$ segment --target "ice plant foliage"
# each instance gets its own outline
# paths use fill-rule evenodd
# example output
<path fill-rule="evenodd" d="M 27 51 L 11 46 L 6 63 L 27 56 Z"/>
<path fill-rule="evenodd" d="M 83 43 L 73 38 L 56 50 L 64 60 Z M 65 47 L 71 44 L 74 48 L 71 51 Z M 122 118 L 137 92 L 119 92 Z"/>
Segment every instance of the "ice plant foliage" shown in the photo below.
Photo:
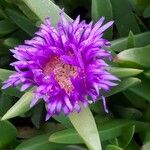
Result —
<path fill-rule="evenodd" d="M 105 100 L 100 91 L 108 92 L 112 86 L 118 85 L 115 83 L 118 79 L 114 76 L 107 72 L 106 68 L 108 65 L 105 61 L 105 59 L 111 60 L 111 53 L 103 48 L 107 46 L 110 46 L 110 42 L 107 40 L 102 38 L 103 32 L 113 24 L 113 20 L 109 22 L 104 25 L 102 25 L 104 21 L 104 16 L 95 24 L 91 21 L 88 25 L 85 21 L 80 22 L 80 17 L 78 16 L 75 20 L 71 22 L 67 21 L 62 12 L 56 28 L 52 26 L 51 22 L 49 18 L 45 19 L 44 23 L 40 27 L 31 40 L 26 40 L 23 45 L 20 45 L 12 50 L 13 56 L 18 60 L 10 64 L 15 67 L 16 73 L 10 76 L 9 79 L 4 82 L 3 89 L 4 89 L 10 86 L 16 86 L 21 85 L 21 91 L 23 91 L 30 87 L 34 87 L 34 91 L 35 95 L 33 101 L 32 99 L 31 107 L 35 105 L 40 99 L 44 100 L 46 106 L 47 112 L 46 121 L 53 115 L 57 115 L 64 111 L 65 116 L 75 110 L 79 113 L 81 108 L 80 106 L 81 104 L 86 107 L 92 101 L 94 102 L 101 98 L 102 98 L 105 110 L 107 111 Z"/>

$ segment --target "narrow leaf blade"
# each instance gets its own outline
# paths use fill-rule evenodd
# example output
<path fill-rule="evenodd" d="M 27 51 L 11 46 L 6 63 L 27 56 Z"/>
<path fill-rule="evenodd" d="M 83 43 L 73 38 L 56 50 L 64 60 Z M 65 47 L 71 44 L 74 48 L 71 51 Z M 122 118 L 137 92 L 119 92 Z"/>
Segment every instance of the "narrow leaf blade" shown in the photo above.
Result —
<path fill-rule="evenodd" d="M 30 91 L 28 92 L 27 92 L 13 105 L 2 118 L 1 120 L 6 120 L 20 115 L 26 112 L 30 109 L 30 104 L 33 98 L 33 93 L 34 92 Z"/>
<path fill-rule="evenodd" d="M 83 108 L 82 106 L 82 109 L 80 113 L 74 112 L 73 113 L 69 115 L 69 118 L 71 122 L 79 134 L 82 138 L 89 149 L 94 150 L 101 150 L 101 145 L 99 136 L 95 121 L 93 116 L 92 113 L 88 107 L 87 108 Z"/>

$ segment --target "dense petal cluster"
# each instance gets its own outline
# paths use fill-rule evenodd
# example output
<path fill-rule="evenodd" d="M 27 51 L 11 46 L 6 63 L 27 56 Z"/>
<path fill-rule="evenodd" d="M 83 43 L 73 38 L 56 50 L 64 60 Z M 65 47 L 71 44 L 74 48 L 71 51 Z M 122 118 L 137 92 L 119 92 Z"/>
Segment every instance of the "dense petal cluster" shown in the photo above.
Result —
<path fill-rule="evenodd" d="M 101 93 L 101 91 L 108 92 L 112 86 L 118 85 L 113 81 L 117 81 L 118 79 L 109 73 L 106 69 L 108 65 L 105 61 L 105 59 L 111 60 L 111 53 L 103 48 L 109 46 L 110 42 L 107 40 L 102 38 L 103 32 L 113 24 L 113 21 L 111 21 L 102 26 L 104 20 L 103 16 L 95 25 L 92 21 L 88 24 L 84 21 L 80 22 L 80 17 L 78 16 L 75 20 L 71 22 L 67 21 L 61 12 L 59 21 L 56 28 L 53 27 L 49 18 L 45 19 L 44 23 L 40 25 L 39 31 L 36 32 L 34 37 L 30 40 L 26 40 L 23 45 L 20 45 L 12 50 L 13 56 L 18 60 L 10 65 L 15 67 L 16 73 L 10 76 L 8 80 L 4 82 L 3 89 L 12 86 L 16 86 L 21 85 L 21 91 L 23 91 L 30 87 L 35 87 L 34 90 L 35 95 L 33 100 L 30 106 L 33 106 L 41 99 L 45 101 L 47 112 L 46 120 L 48 120 L 52 115 L 56 115 L 62 112 L 66 115 L 75 110 L 79 113 L 81 108 L 80 106 L 81 104 L 86 107 L 91 101 L 95 102 L 99 97 L 101 97 L 105 106 L 104 98 Z M 106 112 L 108 110 L 105 108 Z"/>

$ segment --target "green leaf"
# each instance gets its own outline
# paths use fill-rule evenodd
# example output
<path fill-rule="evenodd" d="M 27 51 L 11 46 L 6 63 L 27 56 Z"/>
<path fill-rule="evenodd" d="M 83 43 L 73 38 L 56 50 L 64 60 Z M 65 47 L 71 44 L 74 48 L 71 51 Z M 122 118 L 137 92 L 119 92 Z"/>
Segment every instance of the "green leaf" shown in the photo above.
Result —
<path fill-rule="evenodd" d="M 111 73 L 119 78 L 124 78 L 138 75 L 139 74 L 144 71 L 140 69 L 128 68 L 115 67 L 111 67 L 107 69 L 110 73 L 111 71 Z"/>
<path fill-rule="evenodd" d="M 8 47 L 11 48 L 13 48 L 20 44 L 22 42 L 20 40 L 16 38 L 10 38 L 12 37 L 5 39 L 3 44 Z"/>
<path fill-rule="evenodd" d="M 139 110 L 135 108 L 129 107 L 115 106 L 114 109 L 116 110 L 114 110 L 116 114 L 118 114 L 121 118 L 128 119 L 132 119 L 136 120 L 141 118 L 142 116 L 142 112 Z"/>
<path fill-rule="evenodd" d="M 86 148 L 82 146 L 81 148 L 81 146 L 73 145 L 67 145 L 69 146 L 65 146 L 64 149 L 67 150 L 88 150 Z"/>
<path fill-rule="evenodd" d="M 4 44 L 4 40 L 6 39 L 2 38 L 0 40 L 0 55 L 7 55 L 9 51 L 9 50 Z"/>
<path fill-rule="evenodd" d="M 38 103 L 33 109 L 31 119 L 32 122 L 36 128 L 40 128 L 41 122 L 43 118 L 42 119 L 43 115 L 43 103 Z"/>
<path fill-rule="evenodd" d="M 145 137 L 144 140 L 144 145 L 142 146 L 142 150 L 149 150 L 150 148 L 150 132 L 147 132 Z"/>
<path fill-rule="evenodd" d="M 147 143 L 142 146 L 142 150 L 149 150 L 150 148 L 150 142 L 148 143 Z"/>
<path fill-rule="evenodd" d="M 141 109 L 145 109 L 147 105 L 147 103 L 145 99 L 140 96 L 139 96 L 133 92 L 129 90 L 124 91 L 123 93 L 128 99 L 132 105 L 136 107 Z"/>
<path fill-rule="evenodd" d="M 122 135 L 123 131 L 127 128 L 133 124 L 133 122 L 128 120 L 112 120 L 105 122 L 98 127 L 99 134 L 101 138 L 101 141 L 104 141 L 112 139 L 117 137 L 121 135 Z M 66 130 L 59 131 L 54 133 L 50 136 L 49 141 L 56 143 L 71 144 L 79 144 L 83 143 L 83 141 L 82 139 L 77 132 L 73 129 L 64 129 Z"/>
<path fill-rule="evenodd" d="M 34 92 L 31 91 L 27 92 L 13 105 L 2 118 L 1 120 L 6 120 L 20 115 L 26 112 L 30 109 L 30 106 L 29 106 L 31 102 L 33 99 L 34 94 L 32 93 Z"/>
<path fill-rule="evenodd" d="M 146 77 L 149 79 L 150 79 L 150 70 L 146 71 L 143 73 L 145 76 Z"/>
<path fill-rule="evenodd" d="M 147 132 L 147 133 L 144 139 L 144 143 L 150 142 L 150 132 Z"/>
<path fill-rule="evenodd" d="M 54 116 L 53 117 L 54 119 L 61 123 L 64 127 L 68 128 L 73 127 L 68 117 L 64 116 L 64 114 L 60 114 L 62 115 Z"/>
<path fill-rule="evenodd" d="M 141 83 L 141 80 L 137 78 L 132 77 L 125 79 L 123 79 L 119 84 L 119 85 L 111 89 L 112 90 L 108 93 L 103 94 L 107 97 L 113 95 L 117 93 L 125 90 L 129 88 L 133 87 L 138 84 Z"/>
<path fill-rule="evenodd" d="M 127 43 L 127 49 L 135 47 L 135 42 L 134 35 L 132 31 L 130 31 L 128 36 Z"/>
<path fill-rule="evenodd" d="M 16 23 L 16 26 L 17 24 L 20 28 L 31 36 L 34 34 L 37 29 L 35 25 L 28 19 L 22 15 L 20 15 L 22 14 L 14 10 L 10 9 L 6 9 L 6 11 L 7 15 L 11 18 L 14 23 Z"/>
<path fill-rule="evenodd" d="M 140 150 L 140 145 L 139 147 L 138 143 L 136 143 L 133 139 L 128 146 L 128 147 L 125 148 L 125 150 Z"/>
<path fill-rule="evenodd" d="M 145 108 L 143 113 L 143 117 L 142 117 L 144 121 L 149 122 L 150 122 L 150 116 L 149 118 L 150 114 L 150 109 L 149 104 L 147 104 L 147 108 Z"/>
<path fill-rule="evenodd" d="M 4 115 L 12 105 L 12 97 L 8 95 L 4 94 L 6 93 L 1 93 L 0 98 L 0 116 Z"/>
<path fill-rule="evenodd" d="M 102 16 L 105 16 L 106 17 L 106 21 L 108 21 L 112 19 L 113 18 L 112 9 L 111 3 L 110 0 L 92 0 L 92 18 L 95 22 L 99 20 Z M 112 29 L 110 29 L 103 35 L 107 38 L 112 38 Z"/>
<path fill-rule="evenodd" d="M 22 95 L 23 94 L 19 91 L 19 87 L 17 90 L 17 88 L 13 88 L 12 87 L 8 88 L 2 91 L 4 92 L 4 93 L 10 96 L 12 96 L 19 97 L 19 99 Z M 0 86 L 1 85 L 3 84 L 1 82 L 6 81 L 4 80 L 8 79 L 11 74 L 16 73 L 13 71 L 4 69 L 0 69 Z"/>
<path fill-rule="evenodd" d="M 22 96 L 23 92 L 20 92 L 19 88 L 18 87 L 14 88 L 15 87 L 10 87 L 4 90 L 2 90 L 2 92 L 10 96 L 14 96 L 20 98 Z M 0 85 L 1 85 L 1 84 L 0 83 Z"/>
<path fill-rule="evenodd" d="M 47 17 L 51 17 L 52 19 L 52 24 L 55 25 L 57 24 L 59 18 L 59 14 L 62 10 L 50 0 L 44 0 L 40 1 L 40 0 L 39 1 L 35 0 L 22 0 L 37 16 L 42 20 L 43 20 Z M 65 17 L 69 20 L 71 21 L 71 18 L 67 15 L 65 13 Z"/>
<path fill-rule="evenodd" d="M 0 65 L 2 68 L 8 65 L 10 61 L 10 59 L 8 55 L 8 54 L 0 58 Z"/>
<path fill-rule="evenodd" d="M 14 149 L 17 150 L 42 150 L 40 149 L 47 150 L 55 150 L 59 148 L 61 148 L 64 146 L 62 145 L 53 143 L 49 143 L 48 141 L 48 137 L 49 137 L 51 133 L 47 133 L 49 134 L 40 135 L 36 137 L 30 139 L 23 142 Z"/>
<path fill-rule="evenodd" d="M 23 3 L 17 3 L 17 4 L 19 8 L 24 14 L 25 15 L 31 20 L 33 21 L 37 21 L 38 19 L 38 18 L 27 6 Z"/>
<path fill-rule="evenodd" d="M 123 150 L 123 149 L 115 145 L 109 145 L 111 144 L 107 145 L 106 150 Z"/>
<path fill-rule="evenodd" d="M 8 79 L 8 78 L 11 74 L 16 73 L 14 71 L 3 69 L 0 68 L 0 80 L 4 81 L 4 80 Z"/>
<path fill-rule="evenodd" d="M 141 68 L 150 68 L 150 58 L 149 60 L 150 55 L 149 50 L 150 52 L 150 45 L 147 46 L 139 48 L 130 48 L 132 49 L 125 50 L 119 53 L 114 59 L 115 62 L 122 66 L 128 67 Z"/>
<path fill-rule="evenodd" d="M 4 19 L 7 18 L 3 10 L 0 8 L 0 18 Z"/>
<path fill-rule="evenodd" d="M 127 34 L 128 34 L 130 30 L 134 33 L 139 33 L 140 31 L 140 30 L 135 17 L 130 6 L 129 2 L 127 0 L 121 1 L 123 0 L 111 0 L 111 2 L 113 10 L 113 14 L 116 26 L 117 26 L 118 31 L 121 37 L 122 36 L 127 36 Z"/>
<path fill-rule="evenodd" d="M 16 136 L 16 132 L 17 132 L 15 127 L 10 123 L 7 121 L 0 121 L 0 148 L 3 148 L 15 140 Z"/>
<path fill-rule="evenodd" d="M 8 34 L 16 30 L 17 29 L 16 25 L 11 22 L 10 20 L 6 19 L 5 20 L 1 20 L 0 23 L 0 36 L 3 36 Z"/>
<path fill-rule="evenodd" d="M 143 16 L 146 18 L 150 17 L 150 4 L 144 11 Z"/>
<path fill-rule="evenodd" d="M 130 127 L 129 128 L 124 130 L 124 134 L 119 138 L 118 139 L 119 146 L 125 148 L 129 145 L 134 135 L 135 130 L 135 126 L 134 125 Z"/>
<path fill-rule="evenodd" d="M 70 117 L 69 118 L 74 127 L 82 138 L 87 146 L 90 150 L 101 150 L 101 145 L 99 136 L 96 124 L 93 116 L 92 113 L 88 107 L 86 108 L 81 107 L 81 109 L 82 109 L 80 113 L 74 112 L 68 116 Z"/>
<path fill-rule="evenodd" d="M 137 85 L 133 88 L 130 89 L 131 91 L 138 95 L 142 97 L 148 101 L 150 101 L 150 90 L 149 92 L 150 86 L 150 80 L 146 79 L 147 78 L 142 78 L 142 80 L 141 84 Z"/>
<path fill-rule="evenodd" d="M 144 11 L 145 8 L 150 5 L 150 1 L 148 0 L 129 0 L 135 5 L 136 9 L 140 10 L 141 12 Z"/>
<path fill-rule="evenodd" d="M 135 47 L 142 47 L 149 44 L 150 34 L 149 30 L 148 32 L 140 33 L 141 34 L 134 35 L 134 43 Z M 111 49 L 115 51 L 119 52 L 126 49 L 128 40 L 128 38 L 121 38 L 116 40 L 115 40 L 111 42 L 112 46 L 111 44 Z"/>

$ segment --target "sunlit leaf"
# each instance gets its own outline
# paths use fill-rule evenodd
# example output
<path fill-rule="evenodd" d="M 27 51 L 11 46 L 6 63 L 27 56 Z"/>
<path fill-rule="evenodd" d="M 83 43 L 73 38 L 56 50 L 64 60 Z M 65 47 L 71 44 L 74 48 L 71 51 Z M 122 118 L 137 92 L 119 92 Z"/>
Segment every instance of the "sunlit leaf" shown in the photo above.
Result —
<path fill-rule="evenodd" d="M 126 50 L 125 50 L 121 52 L 115 57 L 114 61 L 119 64 L 119 65 L 128 67 L 141 68 L 150 68 L 150 58 L 149 60 L 150 55 L 149 50 L 150 52 L 150 45 L 147 46 L 139 48 L 133 48 Z"/>
<path fill-rule="evenodd" d="M 13 71 L 4 69 L 0 69 L 0 80 L 4 81 L 4 80 L 8 79 L 9 76 L 15 72 Z"/>
<path fill-rule="evenodd" d="M 93 116 L 92 113 L 88 107 L 87 108 L 83 108 L 82 106 L 82 109 L 80 113 L 75 112 L 69 115 L 69 118 L 74 127 L 82 138 L 85 143 L 89 149 L 97 150 L 101 150 L 101 145 L 99 136 L 96 124 Z"/>
<path fill-rule="evenodd" d="M 148 32 L 141 33 L 136 35 L 134 35 L 134 46 L 137 47 L 142 47 L 149 44 L 150 34 L 149 30 Z M 127 45 L 128 38 L 120 38 L 111 42 L 112 46 L 111 44 L 111 49 L 115 51 L 119 52 L 126 49 Z"/>
<path fill-rule="evenodd" d="M 124 78 L 128 77 L 135 76 L 143 72 L 144 71 L 140 69 L 128 68 L 115 67 L 112 67 L 108 68 L 108 71 L 111 72 L 111 73 L 119 78 Z"/>
<path fill-rule="evenodd" d="M 52 19 L 52 24 L 55 25 L 57 24 L 59 18 L 59 14 L 62 10 L 50 0 L 41 0 L 43 1 L 37 0 L 39 1 L 35 0 L 22 0 L 37 16 L 42 20 L 43 20 L 47 17 L 51 17 Z M 71 20 L 69 16 L 65 14 L 66 18 L 69 20 Z"/>
<path fill-rule="evenodd" d="M 2 118 L 1 120 L 6 120 L 20 115 L 26 112 L 30 109 L 30 106 L 29 106 L 31 102 L 33 99 L 33 95 L 34 95 L 32 91 L 28 91 L 30 92 L 27 92 L 13 105 L 6 113 Z"/>

